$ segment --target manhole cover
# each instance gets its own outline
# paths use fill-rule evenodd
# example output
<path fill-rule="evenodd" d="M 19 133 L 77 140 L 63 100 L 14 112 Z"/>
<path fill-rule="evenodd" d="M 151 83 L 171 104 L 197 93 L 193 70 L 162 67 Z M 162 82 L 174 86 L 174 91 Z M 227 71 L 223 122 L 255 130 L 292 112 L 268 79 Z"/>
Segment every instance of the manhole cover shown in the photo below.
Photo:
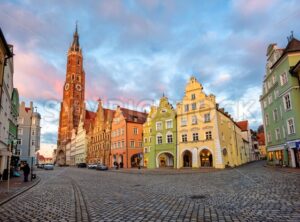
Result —
<path fill-rule="evenodd" d="M 191 199 L 196 200 L 200 199 L 204 199 L 207 197 L 204 195 L 194 195 L 190 196 Z"/>

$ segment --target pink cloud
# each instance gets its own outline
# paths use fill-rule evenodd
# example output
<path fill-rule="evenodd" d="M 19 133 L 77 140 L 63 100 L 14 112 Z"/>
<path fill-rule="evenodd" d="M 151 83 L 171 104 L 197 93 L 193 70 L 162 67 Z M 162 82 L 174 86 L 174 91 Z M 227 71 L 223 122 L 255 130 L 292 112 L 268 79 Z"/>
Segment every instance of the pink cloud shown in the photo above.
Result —
<path fill-rule="evenodd" d="M 233 0 L 233 8 L 239 13 L 245 16 L 250 16 L 258 12 L 261 12 L 266 10 L 272 6 L 278 1 L 276 0 Z"/>
<path fill-rule="evenodd" d="M 61 99 L 62 90 L 64 79 L 64 75 L 60 75 L 59 71 L 52 65 L 45 61 L 40 57 L 36 54 L 32 52 L 25 51 L 17 45 L 15 45 L 14 68 L 15 66 L 14 75 L 14 85 L 19 89 L 20 96 L 32 99 Z"/>

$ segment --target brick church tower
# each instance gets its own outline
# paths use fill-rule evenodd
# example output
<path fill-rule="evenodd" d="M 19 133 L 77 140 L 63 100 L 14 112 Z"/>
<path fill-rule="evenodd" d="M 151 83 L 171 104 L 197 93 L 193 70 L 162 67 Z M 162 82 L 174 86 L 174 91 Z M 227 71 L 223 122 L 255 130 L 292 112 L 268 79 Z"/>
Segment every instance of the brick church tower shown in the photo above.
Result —
<path fill-rule="evenodd" d="M 65 83 L 63 89 L 63 100 L 61 104 L 60 118 L 59 122 L 58 137 L 57 146 L 58 144 L 57 153 L 57 162 L 65 165 L 65 145 L 70 141 L 72 134 L 72 129 L 77 129 L 80 119 L 81 114 L 85 111 L 85 102 L 84 104 L 85 96 L 85 73 L 83 67 L 83 60 L 82 51 L 79 44 L 79 37 L 76 23 L 76 28 L 73 37 L 73 41 L 68 51 L 66 75 Z"/>

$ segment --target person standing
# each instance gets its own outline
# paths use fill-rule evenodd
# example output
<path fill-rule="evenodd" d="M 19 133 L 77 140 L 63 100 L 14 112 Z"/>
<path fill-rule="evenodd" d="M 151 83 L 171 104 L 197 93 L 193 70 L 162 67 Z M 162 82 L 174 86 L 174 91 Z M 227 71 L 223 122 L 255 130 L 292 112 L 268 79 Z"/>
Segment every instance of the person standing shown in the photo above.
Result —
<path fill-rule="evenodd" d="M 26 163 L 25 163 L 22 169 L 24 174 L 24 182 L 28 182 L 28 176 L 30 172 L 30 168 L 28 164 Z"/>

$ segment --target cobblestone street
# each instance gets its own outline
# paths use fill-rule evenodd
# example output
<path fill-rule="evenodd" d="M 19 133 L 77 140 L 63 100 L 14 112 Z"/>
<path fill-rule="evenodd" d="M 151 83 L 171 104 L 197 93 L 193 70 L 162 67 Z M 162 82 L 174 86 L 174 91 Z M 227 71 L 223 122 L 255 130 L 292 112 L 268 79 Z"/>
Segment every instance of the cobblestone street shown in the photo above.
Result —
<path fill-rule="evenodd" d="M 164 171 L 139 171 L 135 169 L 131 171 L 114 171 L 102 172 L 93 170 L 72 168 L 57 168 L 53 171 L 36 171 L 42 181 L 36 186 L 0 207 L 0 221 L 7 221 L 300 221 L 300 173 L 296 171 L 285 171 L 264 167 L 264 161 L 246 165 L 242 167 L 220 171 L 205 172 L 168 170 Z"/>

